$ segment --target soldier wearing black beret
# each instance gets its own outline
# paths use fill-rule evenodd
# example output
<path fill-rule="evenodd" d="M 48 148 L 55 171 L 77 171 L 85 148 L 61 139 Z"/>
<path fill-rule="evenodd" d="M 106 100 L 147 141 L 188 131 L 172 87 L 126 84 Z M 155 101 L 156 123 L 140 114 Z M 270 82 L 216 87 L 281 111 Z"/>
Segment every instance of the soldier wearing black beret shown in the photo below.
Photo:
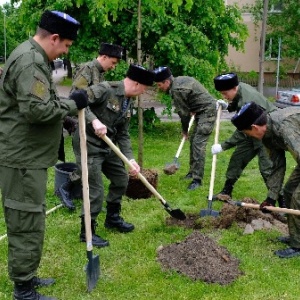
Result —
<path fill-rule="evenodd" d="M 63 119 L 68 115 L 76 115 L 78 111 L 88 105 L 88 99 L 85 91 L 79 90 L 70 95 L 70 99 L 60 99 L 52 79 L 52 73 L 50 62 L 60 56 L 68 53 L 69 49 L 76 37 L 80 26 L 79 22 L 67 14 L 59 11 L 45 11 L 40 20 L 37 31 L 33 37 L 19 45 L 10 55 L 4 67 L 0 83 L 0 103 L 1 109 L 0 128 L 0 184 L 2 192 L 2 201 L 7 229 L 8 247 L 8 267 L 10 279 L 14 282 L 14 290 L 13 299 L 22 300 L 55 299 L 38 294 L 36 288 L 53 284 L 54 279 L 44 279 L 37 277 L 37 272 L 41 259 L 45 232 L 47 169 L 56 163 L 62 128 Z"/>
<path fill-rule="evenodd" d="M 300 110 L 291 107 L 267 113 L 262 107 L 253 102 L 244 105 L 238 113 L 231 120 L 233 124 L 238 130 L 251 137 L 261 141 L 268 150 L 269 155 L 273 163 L 271 171 L 268 180 L 268 194 L 266 198 L 260 205 L 261 209 L 265 211 L 265 206 L 275 206 L 276 200 L 279 190 L 283 183 L 286 170 L 286 159 L 285 152 L 289 150 L 296 162 L 296 166 L 292 172 L 284 187 L 283 192 L 287 208 L 300 210 L 300 136 L 299 132 L 300 124 Z M 291 214 L 287 214 L 289 232 L 289 236 L 279 237 L 278 239 L 289 246 L 289 248 L 275 251 L 275 254 L 281 258 L 289 258 L 300 255 L 300 216 Z"/>
<path fill-rule="evenodd" d="M 96 233 L 97 222 L 97 218 L 102 209 L 102 205 L 104 200 L 104 194 L 103 175 L 108 178 L 110 182 L 106 199 L 106 216 L 104 226 L 109 229 L 114 229 L 123 233 L 134 231 L 134 225 L 125 221 L 121 216 L 121 207 L 122 197 L 126 192 L 128 181 L 128 174 L 122 161 L 109 147 L 100 137 L 106 134 L 115 144 L 118 145 L 121 151 L 132 163 L 136 170 L 129 171 L 134 175 L 141 170 L 134 158 L 129 133 L 129 124 L 132 113 L 133 105 L 133 97 L 137 96 L 145 92 L 148 86 L 153 85 L 154 73 L 138 65 L 131 64 L 128 69 L 125 79 L 117 82 L 103 82 L 88 86 L 86 90 L 89 96 L 89 106 L 90 112 L 86 117 L 87 152 L 88 156 L 88 175 L 90 196 L 91 218 L 92 240 L 93 246 L 100 247 L 108 246 L 109 242 Z M 73 148 L 77 163 L 81 169 L 79 129 L 76 129 L 73 139 Z M 84 211 L 82 207 L 81 214 L 81 229 L 79 237 L 81 242 L 86 242 L 84 215 Z"/>
<path fill-rule="evenodd" d="M 221 152 L 236 147 L 230 159 L 226 172 L 226 180 L 222 191 L 215 195 L 214 198 L 221 200 L 227 200 L 231 198 L 234 185 L 237 181 L 248 164 L 254 157 L 258 156 L 259 168 L 260 172 L 266 184 L 270 173 L 272 164 L 261 142 L 255 139 L 246 136 L 242 133 L 236 130 L 230 138 L 219 144 L 214 144 L 211 150 L 213 155 Z M 239 82 L 237 74 L 232 72 L 221 74 L 215 77 L 214 80 L 215 89 L 221 93 L 224 99 L 228 100 L 228 112 L 238 112 L 244 104 L 253 101 L 268 111 L 268 112 L 276 110 L 275 106 L 253 87 L 243 82 Z M 281 194 L 277 197 L 281 207 L 285 205 Z"/>

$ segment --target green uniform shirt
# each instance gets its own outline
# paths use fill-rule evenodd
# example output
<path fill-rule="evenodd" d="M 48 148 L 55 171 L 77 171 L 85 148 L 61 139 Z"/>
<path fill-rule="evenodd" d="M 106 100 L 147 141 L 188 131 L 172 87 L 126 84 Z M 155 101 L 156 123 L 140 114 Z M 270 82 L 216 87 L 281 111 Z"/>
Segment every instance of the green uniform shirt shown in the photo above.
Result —
<path fill-rule="evenodd" d="M 62 129 L 62 122 L 65 116 L 77 113 L 76 103 L 72 100 L 60 100 L 54 83 L 52 79 L 52 71 L 46 54 L 39 44 L 32 39 L 29 39 L 18 46 L 11 54 L 4 68 L 0 83 L 0 165 L 15 168 L 42 169 L 54 165 L 57 161 L 57 156 Z"/>
<path fill-rule="evenodd" d="M 107 126 L 107 136 L 113 140 L 119 147 L 121 151 L 128 159 L 132 159 L 133 156 L 130 138 L 128 130 L 133 104 L 131 99 L 125 97 L 124 82 L 120 81 L 121 82 L 104 82 L 91 86 L 86 89 L 89 95 L 90 110 L 92 114 L 104 124 Z M 103 140 L 95 135 L 93 127 L 91 123 L 88 123 L 86 127 L 87 139 L 88 143 L 96 147 L 102 148 L 107 145 L 103 142 Z M 76 139 L 80 138 L 77 131 L 74 137 Z M 124 110 L 124 105 L 126 102 L 126 107 Z M 92 155 L 90 150 L 88 155 Z"/>
<path fill-rule="evenodd" d="M 286 162 L 285 151 L 289 151 L 295 159 L 298 165 L 300 165 L 300 138 L 299 134 L 300 122 L 300 110 L 290 107 L 292 108 L 281 109 L 273 112 L 268 115 L 267 131 L 263 139 L 263 143 L 266 147 L 268 149 L 269 155 L 273 163 L 272 172 L 268 180 L 269 191 L 268 196 L 273 199 L 277 199 L 283 183 L 286 170 Z"/>
<path fill-rule="evenodd" d="M 268 112 L 278 109 L 260 93 L 253 87 L 245 83 L 241 82 L 239 84 L 237 93 L 230 105 L 231 109 L 229 110 L 238 112 L 244 104 L 248 103 L 252 101 L 264 108 Z M 223 150 L 226 150 L 236 146 L 239 142 L 245 139 L 245 135 L 242 133 L 236 130 L 230 138 L 225 141 L 221 144 Z M 261 142 L 255 139 L 253 139 L 254 144 L 254 148 L 260 148 Z"/>
<path fill-rule="evenodd" d="M 169 92 L 174 102 L 174 105 L 181 119 L 183 131 L 187 132 L 188 125 L 190 117 L 190 113 L 196 113 L 196 119 L 197 115 L 202 122 L 210 121 L 211 116 L 215 121 L 216 109 L 216 101 L 214 97 L 210 95 L 206 89 L 197 80 L 192 77 L 184 76 L 180 76 L 174 78 L 170 88 Z M 209 118 L 209 120 L 205 119 Z"/>

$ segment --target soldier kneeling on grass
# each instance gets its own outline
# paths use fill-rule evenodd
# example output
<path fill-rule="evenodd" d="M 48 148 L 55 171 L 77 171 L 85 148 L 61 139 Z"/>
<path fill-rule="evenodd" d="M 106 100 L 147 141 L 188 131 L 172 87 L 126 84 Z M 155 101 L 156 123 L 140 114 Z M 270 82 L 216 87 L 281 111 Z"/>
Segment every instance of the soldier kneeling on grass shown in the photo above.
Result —
<path fill-rule="evenodd" d="M 261 203 L 260 208 L 265 212 L 269 212 L 263 207 L 268 206 L 274 206 L 279 196 L 280 190 L 283 183 L 286 169 L 286 162 L 285 151 L 289 151 L 295 159 L 297 164 L 284 187 L 284 196 L 287 208 L 298 210 L 300 209 L 300 134 L 299 130 L 300 126 L 300 111 L 291 107 L 267 113 L 262 107 L 253 102 L 244 105 L 238 113 L 231 120 L 238 130 L 249 136 L 262 141 L 265 146 L 268 150 L 269 155 L 273 163 L 271 173 L 268 179 L 268 194 L 266 200 Z M 300 216 L 294 215 L 287 215 L 289 236 L 277 238 L 282 242 L 290 246 L 288 248 L 275 251 L 275 255 L 284 258 L 289 258 L 300 255 Z"/>

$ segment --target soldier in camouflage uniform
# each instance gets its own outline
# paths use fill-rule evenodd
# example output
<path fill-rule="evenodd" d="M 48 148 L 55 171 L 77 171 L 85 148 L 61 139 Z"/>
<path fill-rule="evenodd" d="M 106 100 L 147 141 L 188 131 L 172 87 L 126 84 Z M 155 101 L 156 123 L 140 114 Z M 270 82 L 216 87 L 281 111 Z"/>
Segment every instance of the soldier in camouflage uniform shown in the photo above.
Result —
<path fill-rule="evenodd" d="M 92 240 L 93 245 L 99 247 L 104 247 L 109 245 L 108 241 L 96 234 L 97 217 L 101 211 L 104 197 L 104 189 L 102 175 L 103 173 L 110 181 L 107 197 L 105 227 L 115 229 L 120 232 L 130 232 L 134 229 L 134 225 L 126 222 L 120 215 L 121 209 L 121 200 L 126 191 L 128 182 L 128 174 L 122 161 L 100 137 L 106 134 L 115 144 L 118 145 L 121 151 L 134 165 L 135 169 L 130 171 L 133 176 L 141 169 L 133 157 L 130 138 L 128 130 L 130 119 L 132 113 L 133 103 L 131 98 L 144 93 L 147 87 L 152 85 L 154 76 L 153 72 L 149 71 L 138 65 L 130 65 L 125 80 L 118 82 L 104 82 L 93 85 L 86 88 L 89 97 L 90 107 L 90 111 L 86 116 L 87 124 L 86 128 L 88 161 L 88 176 L 90 196 Z M 73 138 L 73 147 L 77 163 L 81 169 L 79 131 L 77 129 Z M 84 215 L 84 211 L 82 207 L 81 218 L 81 223 L 80 242 L 86 242 Z"/>
<path fill-rule="evenodd" d="M 267 114 L 265 110 L 254 102 L 250 102 L 243 106 L 240 111 L 232 119 L 232 123 L 236 126 L 238 130 L 242 131 L 249 136 L 262 141 L 267 148 L 271 160 L 273 164 L 268 180 L 268 194 L 266 199 L 260 206 L 263 211 L 267 212 L 264 206 L 274 206 L 279 196 L 284 179 L 286 170 L 286 162 L 285 151 L 289 151 L 294 158 L 297 164 L 285 185 L 283 191 L 287 207 L 296 210 L 300 210 L 300 135 L 299 131 L 300 125 L 300 110 L 291 107 L 274 111 Z M 289 214 L 287 216 L 289 232 L 289 237 L 281 237 L 278 239 L 291 247 L 281 250 L 275 251 L 276 255 L 282 258 L 288 258 L 300 255 L 300 216 Z"/>
<path fill-rule="evenodd" d="M 212 154 L 216 154 L 234 147 L 236 147 L 231 157 L 226 173 L 226 181 L 222 190 L 219 194 L 215 195 L 214 198 L 221 200 L 227 200 L 231 198 L 234 185 L 241 175 L 244 169 L 255 156 L 258 156 L 259 165 L 259 169 L 265 183 L 271 171 L 272 164 L 261 141 L 248 137 L 244 134 L 236 130 L 230 138 L 220 144 L 216 144 L 212 146 Z M 244 104 L 253 101 L 262 107 L 268 112 L 278 109 L 253 87 L 247 84 L 238 81 L 238 77 L 234 72 L 215 76 L 214 81 L 216 90 L 220 91 L 224 98 L 229 101 L 228 111 L 231 112 L 235 111 L 238 112 Z M 280 206 L 284 206 L 282 197 L 280 197 Z"/>
<path fill-rule="evenodd" d="M 194 129 L 190 137 L 190 164 L 189 171 L 184 178 L 192 180 L 188 187 L 188 190 L 194 190 L 201 186 L 203 181 L 206 147 L 208 139 L 213 130 L 216 118 L 216 110 L 217 102 L 198 81 L 191 77 L 185 76 L 173 77 L 169 67 L 159 67 L 154 70 L 155 76 L 155 81 L 159 89 L 170 94 L 173 100 L 176 110 L 180 117 L 182 126 L 182 134 L 187 140 L 188 136 L 188 125 L 192 114 L 195 115 L 195 124 Z M 227 107 L 226 103 L 221 101 L 223 106 L 224 104 L 226 109 Z"/>
<path fill-rule="evenodd" d="M 47 168 L 54 165 L 57 161 L 57 155 L 64 116 L 69 114 L 74 115 L 88 104 L 87 91 L 79 90 L 72 94 L 69 99 L 59 99 L 57 91 L 52 79 L 52 73 L 50 62 L 62 54 L 67 54 L 72 42 L 77 36 L 77 32 L 80 24 L 76 20 L 64 13 L 55 11 L 45 11 L 42 16 L 35 36 L 19 45 L 11 54 L 6 63 L 0 80 L 0 108 L 1 112 L 0 125 L 0 183 L 5 220 L 7 228 L 8 246 L 8 269 L 10 278 L 14 283 L 14 300 L 49 300 L 54 298 L 43 296 L 36 292 L 37 287 L 53 284 L 54 279 L 39 279 L 36 274 L 40 263 L 44 241 L 46 208 L 45 200 L 47 181 Z"/>
<path fill-rule="evenodd" d="M 70 93 L 78 89 L 85 89 L 90 86 L 95 85 L 103 81 L 105 72 L 114 69 L 122 57 L 123 47 L 113 44 L 105 43 L 101 43 L 98 57 L 93 60 L 82 65 L 79 69 L 75 74 L 73 80 L 72 87 Z M 65 183 L 58 189 L 57 193 L 62 202 L 64 206 L 71 210 L 75 210 L 75 206 L 71 198 L 82 198 L 82 192 L 81 181 L 79 176 L 76 171 L 70 174 L 70 179 Z"/>

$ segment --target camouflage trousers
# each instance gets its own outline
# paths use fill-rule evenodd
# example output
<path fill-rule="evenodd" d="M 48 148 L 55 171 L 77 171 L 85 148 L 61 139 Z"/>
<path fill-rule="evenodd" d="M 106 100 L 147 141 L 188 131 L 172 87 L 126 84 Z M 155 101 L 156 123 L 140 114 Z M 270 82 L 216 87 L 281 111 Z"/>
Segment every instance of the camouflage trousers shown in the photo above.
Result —
<path fill-rule="evenodd" d="M 290 176 L 284 187 L 284 197 L 286 202 L 287 208 L 295 209 L 296 210 L 300 210 L 300 166 L 297 165 Z M 290 247 L 300 248 L 300 216 L 296 215 L 288 214 L 287 216 L 289 232 L 290 236 Z"/>
<path fill-rule="evenodd" d="M 228 165 L 226 173 L 226 180 L 229 180 L 235 183 L 239 178 L 244 170 L 251 160 L 257 156 L 258 158 L 259 169 L 265 183 L 267 183 L 267 180 L 271 172 L 272 166 L 272 162 L 269 157 L 266 149 L 261 142 L 260 147 L 255 147 L 253 142 L 251 138 L 244 137 L 245 139 L 239 142 L 236 147 L 230 159 L 229 165 Z"/>
<path fill-rule="evenodd" d="M 5 221 L 6 222 L 8 242 L 8 271 L 11 280 L 17 282 L 30 280 L 36 273 L 40 263 L 44 241 L 45 223 L 45 214 L 46 208 L 45 201 L 47 178 L 47 169 L 42 169 L 38 170 L 18 169 L 0 166 L 0 180 Z"/>
<path fill-rule="evenodd" d="M 196 118 L 196 125 L 190 137 L 190 162 L 189 173 L 191 173 L 193 178 L 201 181 L 203 180 L 205 163 L 206 148 L 208 140 L 212 131 L 214 126 L 214 122 L 199 122 Z"/>

